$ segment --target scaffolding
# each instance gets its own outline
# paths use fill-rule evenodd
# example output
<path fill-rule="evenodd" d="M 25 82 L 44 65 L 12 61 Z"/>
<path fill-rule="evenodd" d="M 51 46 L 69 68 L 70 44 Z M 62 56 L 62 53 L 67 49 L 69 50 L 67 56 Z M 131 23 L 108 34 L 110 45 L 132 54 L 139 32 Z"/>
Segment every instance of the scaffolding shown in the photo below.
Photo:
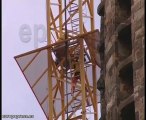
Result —
<path fill-rule="evenodd" d="M 94 120 L 98 120 L 97 97 L 97 71 L 100 66 L 100 62 L 99 55 L 97 49 L 99 45 L 99 31 L 94 29 L 94 11 L 93 0 L 69 0 L 65 3 L 62 2 L 62 0 L 46 0 L 47 18 L 47 41 L 48 45 L 44 47 L 36 49 L 20 55 L 14 57 L 26 79 L 44 112 L 48 120 L 57 120 L 61 117 L 61 120 L 76 120 L 80 119 L 85 120 L 87 119 L 86 115 L 89 114 L 94 114 Z M 74 76 L 75 71 L 74 64 L 74 60 L 78 55 L 79 71 L 79 78 L 76 84 L 74 92 L 71 91 L 72 85 L 72 80 Z M 81 108 L 82 112 L 79 116 L 73 117 L 74 113 Z M 93 106 L 93 113 L 88 113 L 86 107 Z M 84 23 L 85 19 L 89 19 L 87 27 Z M 53 12 L 55 8 L 59 12 Z M 66 16 L 65 20 L 62 16 Z M 86 12 L 83 10 L 86 9 Z"/>

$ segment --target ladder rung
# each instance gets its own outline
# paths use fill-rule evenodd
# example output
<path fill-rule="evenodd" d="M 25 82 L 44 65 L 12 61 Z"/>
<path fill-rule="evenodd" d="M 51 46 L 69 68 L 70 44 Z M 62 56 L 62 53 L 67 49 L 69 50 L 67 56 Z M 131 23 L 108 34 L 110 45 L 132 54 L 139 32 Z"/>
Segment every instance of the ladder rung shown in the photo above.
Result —
<path fill-rule="evenodd" d="M 97 112 L 86 112 L 86 114 L 95 114 Z"/>
<path fill-rule="evenodd" d="M 77 33 L 79 32 L 77 31 L 72 31 L 72 33 L 76 34 Z"/>
<path fill-rule="evenodd" d="M 78 101 L 80 101 L 82 100 L 76 99 L 74 100 Z"/>
<path fill-rule="evenodd" d="M 76 23 L 80 21 L 78 20 L 74 21 L 72 20 L 71 19 L 71 23 L 75 24 Z"/>
<path fill-rule="evenodd" d="M 78 34 L 78 32 L 73 32 L 73 34 Z"/>
<path fill-rule="evenodd" d="M 70 33 L 75 31 L 78 32 L 77 29 L 73 29 L 71 30 L 67 30 L 69 34 Z"/>
<path fill-rule="evenodd" d="M 75 120 L 82 119 L 82 115 L 78 115 L 80 116 L 77 116 L 73 118 L 69 119 L 71 120 Z M 87 120 L 87 118 L 85 119 Z"/>
<path fill-rule="evenodd" d="M 73 30 L 69 30 L 68 33 L 70 33 L 75 32 Z"/>
<path fill-rule="evenodd" d="M 78 28 L 74 28 L 72 25 L 73 29 L 71 30 L 76 31 L 78 30 Z"/>
<path fill-rule="evenodd" d="M 55 5 L 58 6 L 62 4 L 55 3 L 51 3 L 51 5 Z"/>
<path fill-rule="evenodd" d="M 74 26 L 75 25 L 72 25 L 72 29 L 76 31 L 77 29 L 78 31 L 78 25 Z"/>
<path fill-rule="evenodd" d="M 78 29 L 79 28 L 79 24 L 72 24 L 72 26 L 74 29 Z"/>
<path fill-rule="evenodd" d="M 73 29 L 75 28 L 73 26 L 72 31 L 73 32 L 77 31 L 77 28 Z"/>
<path fill-rule="evenodd" d="M 54 28 L 49 28 L 52 30 L 57 31 L 55 32 L 60 32 L 60 31 Z"/>
<path fill-rule="evenodd" d="M 73 27 L 77 29 L 76 26 L 79 26 L 79 24 L 76 24 L 72 23 L 72 27 Z"/>
<path fill-rule="evenodd" d="M 70 13 L 75 11 L 79 9 L 78 8 L 73 10 L 67 11 Z"/>
<path fill-rule="evenodd" d="M 77 19 L 73 19 L 72 21 L 79 21 L 79 18 L 75 18 Z"/>
<path fill-rule="evenodd" d="M 80 31 L 79 30 L 75 30 L 72 32 L 76 33 Z"/>
<path fill-rule="evenodd" d="M 91 16 L 82 16 L 88 18 L 94 18 Z"/>
<path fill-rule="evenodd" d="M 77 104 L 81 103 L 81 101 L 80 102 L 76 102 L 73 104 Z"/>
<path fill-rule="evenodd" d="M 71 33 L 77 34 L 78 32 L 79 31 L 74 31 Z"/>
<path fill-rule="evenodd" d="M 70 4 L 74 4 L 76 5 L 78 4 L 74 1 Z"/>
<path fill-rule="evenodd" d="M 79 25 L 79 22 L 77 21 L 72 21 L 71 23 L 75 25 Z"/>
<path fill-rule="evenodd" d="M 76 23 L 72 23 L 72 26 L 78 26 L 80 25 Z"/>
<path fill-rule="evenodd" d="M 74 6 L 72 7 L 71 5 L 70 9 L 77 7 L 79 6 Z"/>
<path fill-rule="evenodd" d="M 76 106 L 71 107 L 74 108 L 81 106 L 82 105 L 78 105 Z"/>
<path fill-rule="evenodd" d="M 78 24 L 73 24 L 72 27 L 76 27 L 80 25 Z"/>
<path fill-rule="evenodd" d="M 78 4 L 76 3 L 72 3 L 74 2 L 70 3 L 78 6 Z"/>

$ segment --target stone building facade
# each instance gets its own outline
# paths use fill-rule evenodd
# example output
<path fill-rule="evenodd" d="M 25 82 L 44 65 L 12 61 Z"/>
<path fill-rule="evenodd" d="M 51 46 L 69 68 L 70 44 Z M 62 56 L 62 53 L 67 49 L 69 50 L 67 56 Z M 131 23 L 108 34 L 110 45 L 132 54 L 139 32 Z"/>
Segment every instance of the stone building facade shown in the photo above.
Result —
<path fill-rule="evenodd" d="M 97 9 L 97 13 L 101 16 L 100 43 L 100 49 L 99 47 L 101 62 L 101 75 L 97 83 L 97 87 L 100 91 L 101 95 L 101 120 L 144 120 L 144 85 L 145 81 L 144 66 L 145 65 L 144 58 L 144 51 L 145 47 L 144 45 L 145 41 L 144 32 L 144 28 L 145 24 L 144 19 L 144 10 L 145 6 L 144 0 L 102 0 Z"/>

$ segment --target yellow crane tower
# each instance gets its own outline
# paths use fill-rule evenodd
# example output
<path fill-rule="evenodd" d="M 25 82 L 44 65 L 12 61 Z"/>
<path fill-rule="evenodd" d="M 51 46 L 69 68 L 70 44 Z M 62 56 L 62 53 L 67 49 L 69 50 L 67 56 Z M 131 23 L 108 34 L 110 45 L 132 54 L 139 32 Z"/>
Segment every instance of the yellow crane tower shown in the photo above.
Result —
<path fill-rule="evenodd" d="M 38 101 L 48 120 L 59 120 L 57 119 L 66 120 L 78 120 L 80 119 L 85 120 L 87 119 L 86 115 L 89 114 L 94 114 L 94 120 L 98 120 L 97 95 L 97 68 L 100 67 L 100 61 L 98 51 L 97 49 L 99 45 L 99 32 L 97 28 L 95 31 L 94 18 L 94 0 L 65 0 L 64 2 L 61 0 L 46 0 L 47 24 L 47 46 L 36 49 L 20 55 L 15 56 L 15 59 L 18 64 L 28 83 Z M 93 106 L 93 113 L 88 113 L 86 109 L 89 106 Z M 77 110 L 81 109 L 82 111 L 80 115 L 75 117 L 73 116 Z M 78 69 L 78 71 L 75 70 Z M 78 75 L 78 77 L 75 76 Z"/>

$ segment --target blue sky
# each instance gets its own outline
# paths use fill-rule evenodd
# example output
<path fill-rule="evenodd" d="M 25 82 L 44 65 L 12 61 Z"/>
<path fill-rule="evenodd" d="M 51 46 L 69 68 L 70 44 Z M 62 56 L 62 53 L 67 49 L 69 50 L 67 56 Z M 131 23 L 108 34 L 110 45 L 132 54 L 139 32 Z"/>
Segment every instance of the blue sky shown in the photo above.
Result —
<path fill-rule="evenodd" d="M 2 0 L 2 114 L 5 115 L 34 115 L 34 118 L 31 120 L 46 120 L 46 118 L 42 110 L 37 101 L 30 88 L 20 70 L 14 59 L 14 56 L 34 49 L 34 26 L 42 24 L 46 26 L 46 1 L 44 0 Z M 20 40 L 19 34 L 20 26 L 24 24 L 28 24 L 30 27 L 32 33 L 31 38 L 31 40 L 27 43 L 25 43 Z M 95 1 L 95 5 L 96 3 L 95 10 L 96 25 L 95 27 L 99 29 L 100 25 L 99 17 L 97 14 L 97 5 L 99 4 L 100 0 Z M 42 43 L 38 46 L 42 46 L 46 44 L 45 43 Z M 8 119 L 3 119 L 6 120 L 10 120 Z"/>

